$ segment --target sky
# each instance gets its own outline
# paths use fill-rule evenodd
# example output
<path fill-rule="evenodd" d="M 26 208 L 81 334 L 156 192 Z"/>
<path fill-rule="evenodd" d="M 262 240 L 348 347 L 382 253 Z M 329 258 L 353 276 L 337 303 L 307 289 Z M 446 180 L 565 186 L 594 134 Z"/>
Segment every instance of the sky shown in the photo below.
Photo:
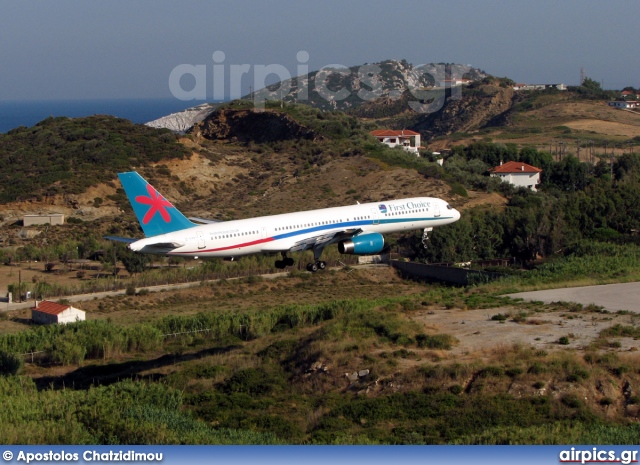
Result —
<path fill-rule="evenodd" d="M 254 72 L 258 66 L 275 65 L 294 76 L 301 65 L 311 70 L 334 64 L 353 66 L 390 59 L 404 59 L 416 65 L 432 62 L 469 64 L 496 76 L 506 76 L 518 82 L 579 84 L 581 66 L 588 77 L 603 83 L 605 88 L 640 87 L 640 62 L 638 58 L 640 3 L 636 0 L 398 0 L 385 2 L 374 0 L 223 0 L 121 0 L 99 1 L 71 0 L 0 0 L 0 100 L 32 100 L 145 98 L 176 98 L 176 89 L 184 91 L 181 98 L 198 97 L 215 98 L 214 76 L 225 76 L 225 97 L 233 80 L 244 93 L 266 81 L 250 75 L 232 78 L 232 68 L 244 65 Z M 272 74 L 266 79 L 267 83 L 277 78 Z"/>

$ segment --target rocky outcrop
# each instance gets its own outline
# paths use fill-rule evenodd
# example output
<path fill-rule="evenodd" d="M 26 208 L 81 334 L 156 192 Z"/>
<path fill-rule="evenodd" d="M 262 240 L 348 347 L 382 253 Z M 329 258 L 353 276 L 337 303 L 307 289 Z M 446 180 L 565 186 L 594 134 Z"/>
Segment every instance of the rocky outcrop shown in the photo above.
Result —
<path fill-rule="evenodd" d="M 211 114 L 203 121 L 195 125 L 189 133 L 211 140 L 221 140 L 245 143 L 251 142 L 260 143 L 288 140 L 304 139 L 317 141 L 321 138 L 310 129 L 301 125 L 286 114 L 272 111 L 261 111 L 250 109 L 235 110 L 231 109 L 220 109 Z"/>
<path fill-rule="evenodd" d="M 259 101 L 275 100 L 309 105 L 322 110 L 352 110 L 368 102 L 381 98 L 394 102 L 408 92 L 414 93 L 422 89 L 431 87 L 446 79 L 466 77 L 473 80 L 482 79 L 488 75 L 480 70 L 467 65 L 436 63 L 414 66 L 405 60 L 386 60 L 375 63 L 366 63 L 360 66 L 327 68 L 311 72 L 303 78 L 295 77 L 261 89 L 248 96 Z"/>
<path fill-rule="evenodd" d="M 207 103 L 190 108 L 183 111 L 171 114 L 144 124 L 149 127 L 158 128 L 165 128 L 180 134 L 184 134 L 196 124 L 202 121 L 214 111 L 219 105 Z"/>
<path fill-rule="evenodd" d="M 500 86 L 496 81 L 475 84 L 461 89 L 459 97 L 453 98 L 447 98 L 440 110 L 424 115 L 410 129 L 421 133 L 426 140 L 459 132 L 469 132 L 493 125 L 504 124 L 508 121 L 507 117 L 513 107 L 515 92 L 510 86 Z"/>

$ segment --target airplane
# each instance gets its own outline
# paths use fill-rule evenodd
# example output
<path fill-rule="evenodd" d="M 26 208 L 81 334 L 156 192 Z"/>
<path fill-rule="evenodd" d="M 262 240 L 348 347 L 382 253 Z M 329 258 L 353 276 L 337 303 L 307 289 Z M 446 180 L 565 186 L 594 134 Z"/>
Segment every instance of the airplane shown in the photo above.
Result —
<path fill-rule="evenodd" d="M 388 233 L 424 229 L 423 244 L 434 227 L 450 224 L 460 219 L 460 213 L 445 201 L 437 198 L 421 197 L 360 204 L 228 221 L 218 221 L 195 218 L 188 219 L 140 175 L 136 171 L 117 174 L 146 237 L 140 240 L 106 235 L 106 239 L 128 243 L 129 250 L 145 253 L 198 258 L 218 257 L 230 260 L 246 255 L 262 253 L 281 253 L 282 259 L 275 262 L 276 268 L 282 269 L 295 263 L 288 253 L 312 249 L 315 261 L 307 265 L 307 271 L 315 272 L 327 266 L 320 256 L 326 246 L 337 243 L 340 254 L 368 255 L 380 253 L 385 245 L 383 233 Z"/>

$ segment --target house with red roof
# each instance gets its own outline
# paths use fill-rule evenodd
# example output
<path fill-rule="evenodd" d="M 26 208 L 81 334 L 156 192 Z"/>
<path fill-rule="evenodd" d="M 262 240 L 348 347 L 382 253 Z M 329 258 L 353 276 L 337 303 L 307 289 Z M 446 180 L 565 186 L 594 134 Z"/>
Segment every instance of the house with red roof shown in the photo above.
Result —
<path fill-rule="evenodd" d="M 34 323 L 45 324 L 64 324 L 79 321 L 84 321 L 86 318 L 86 312 L 67 304 L 60 304 L 46 300 L 41 302 L 36 302 L 35 306 L 32 309 L 32 320 Z"/>
<path fill-rule="evenodd" d="M 370 134 L 381 142 L 391 147 L 401 147 L 406 150 L 418 154 L 419 149 L 425 148 L 420 145 L 420 133 L 409 130 L 390 130 L 382 129 L 372 131 Z"/>
<path fill-rule="evenodd" d="M 517 187 L 525 187 L 537 192 L 536 185 L 540 183 L 540 174 L 542 170 L 534 166 L 521 162 L 511 161 L 490 169 L 489 172 L 491 177 L 499 177 L 502 181 L 507 182 Z"/>

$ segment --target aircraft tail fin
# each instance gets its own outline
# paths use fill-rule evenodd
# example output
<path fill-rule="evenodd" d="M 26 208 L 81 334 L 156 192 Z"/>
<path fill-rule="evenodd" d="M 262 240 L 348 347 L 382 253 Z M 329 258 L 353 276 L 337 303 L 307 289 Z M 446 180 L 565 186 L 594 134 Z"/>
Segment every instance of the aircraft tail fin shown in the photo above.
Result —
<path fill-rule="evenodd" d="M 194 227 L 197 225 L 190 221 L 167 200 L 152 186 L 136 172 L 117 173 L 129 201 L 144 232 L 145 236 L 150 237 Z"/>

